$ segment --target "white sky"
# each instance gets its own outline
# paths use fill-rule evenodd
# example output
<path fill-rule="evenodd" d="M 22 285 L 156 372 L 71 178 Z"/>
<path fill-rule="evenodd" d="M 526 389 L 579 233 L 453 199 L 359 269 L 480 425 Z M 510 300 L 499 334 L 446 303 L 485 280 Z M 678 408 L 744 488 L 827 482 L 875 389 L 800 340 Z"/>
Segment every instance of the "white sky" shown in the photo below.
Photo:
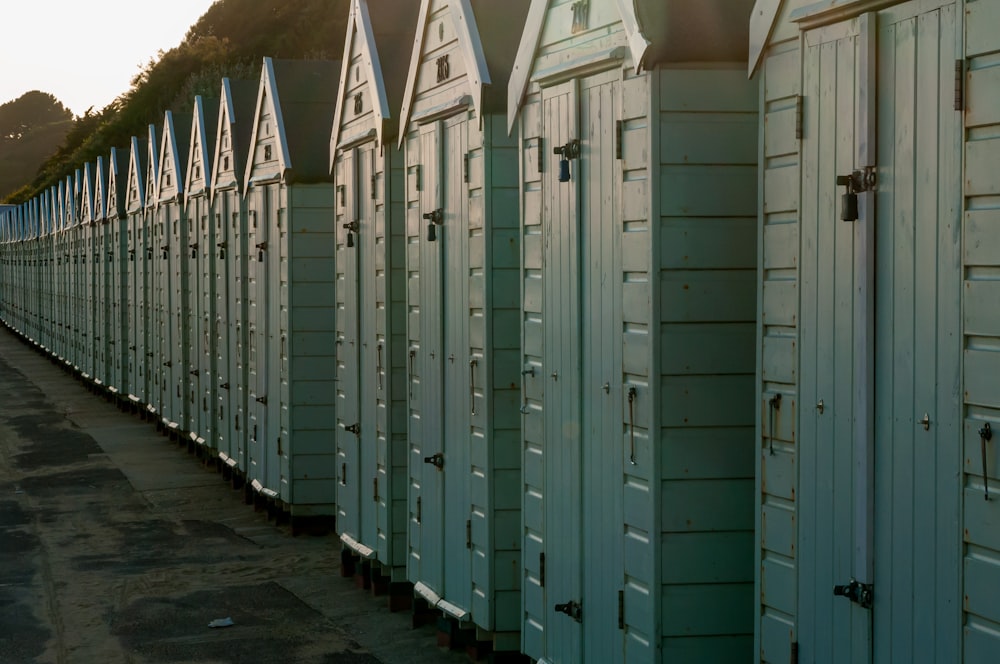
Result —
<path fill-rule="evenodd" d="M 158 50 L 167 50 L 179 44 L 189 28 L 212 5 L 214 0 L 168 0 L 159 4 L 148 0 L 5 0 L 0 7 L 0 104 L 12 101 L 31 89 L 51 93 L 76 115 L 82 115 L 91 105 L 97 112 L 129 88 L 131 79 L 150 58 L 155 58 Z"/>

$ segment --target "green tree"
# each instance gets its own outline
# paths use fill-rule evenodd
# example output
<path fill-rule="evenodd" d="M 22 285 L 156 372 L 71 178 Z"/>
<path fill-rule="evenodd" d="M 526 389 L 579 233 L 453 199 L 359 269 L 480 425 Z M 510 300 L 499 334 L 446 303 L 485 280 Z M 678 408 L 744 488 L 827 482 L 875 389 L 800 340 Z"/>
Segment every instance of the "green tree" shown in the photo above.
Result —
<path fill-rule="evenodd" d="M 30 182 L 34 173 L 58 148 L 70 130 L 73 118 L 72 113 L 51 94 L 32 90 L 15 100 L 0 105 L 0 198 Z"/>

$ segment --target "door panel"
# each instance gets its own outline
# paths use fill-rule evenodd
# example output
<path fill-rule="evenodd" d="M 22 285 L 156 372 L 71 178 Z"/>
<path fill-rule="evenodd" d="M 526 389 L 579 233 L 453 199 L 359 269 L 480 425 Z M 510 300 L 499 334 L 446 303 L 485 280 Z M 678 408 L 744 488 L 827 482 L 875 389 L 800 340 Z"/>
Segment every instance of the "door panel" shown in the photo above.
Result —
<path fill-rule="evenodd" d="M 377 547 L 376 498 L 373 483 L 378 472 L 377 451 L 377 438 L 379 434 L 376 412 L 378 393 L 377 373 L 380 369 L 379 342 L 375 323 L 376 303 L 376 253 L 374 206 L 371 184 L 373 174 L 375 149 L 371 143 L 357 149 L 355 158 L 357 219 L 359 224 L 355 245 L 355 254 L 357 281 L 357 316 L 359 348 L 359 420 L 362 424 L 358 438 L 359 450 L 360 536 L 365 544 L 373 549 Z"/>
<path fill-rule="evenodd" d="M 359 463 L 359 435 L 346 429 L 360 424 L 359 399 L 361 394 L 359 380 L 359 356 L 361 343 L 359 337 L 359 288 L 358 233 L 353 233 L 354 247 L 348 247 L 346 242 L 349 232 L 343 225 L 357 221 L 357 151 L 352 149 L 345 152 L 338 167 L 337 184 L 339 190 L 337 231 L 338 239 L 338 270 L 342 275 L 342 309 L 339 313 L 340 340 L 338 352 L 338 386 L 337 414 L 339 422 L 337 429 L 338 459 L 340 479 L 337 495 L 338 525 L 340 532 L 357 541 L 361 541 L 360 491 L 362 472 Z"/>
<path fill-rule="evenodd" d="M 801 345 L 802 399 L 798 552 L 802 561 L 799 581 L 799 654 L 809 661 L 953 661 L 959 657 L 959 412 L 960 302 L 958 165 L 960 115 L 951 109 L 956 40 L 954 8 L 905 3 L 876 15 L 872 14 L 805 34 L 804 79 L 807 130 L 802 145 L 802 286 Z M 841 221 L 843 187 L 836 186 L 836 177 L 877 165 L 875 191 L 859 193 L 859 220 Z M 833 594 L 833 587 L 853 580 L 874 584 L 872 610 Z"/>
<path fill-rule="evenodd" d="M 960 653 L 960 479 L 961 475 L 960 384 L 961 330 L 960 182 L 961 113 L 954 110 L 954 64 L 959 55 L 954 4 L 920 13 L 912 2 L 878 14 L 879 176 L 892 179 L 879 186 L 877 200 L 875 407 L 875 661 L 958 661 Z"/>
<path fill-rule="evenodd" d="M 555 662 L 582 662 L 582 625 L 566 615 L 554 613 L 554 604 L 582 601 L 582 460 L 580 385 L 581 353 L 580 230 L 578 216 L 580 177 L 573 171 L 569 182 L 559 182 L 559 160 L 550 156 L 552 148 L 578 138 L 578 97 L 575 81 L 543 91 L 543 133 L 546 143 L 543 189 L 546 203 L 543 207 L 543 298 L 542 315 L 544 323 L 542 366 L 544 401 L 544 486 L 539 488 L 544 506 L 543 543 L 547 563 L 541 605 L 525 608 L 531 623 L 544 626 L 546 659 Z M 575 171 L 579 162 L 571 160 L 569 167 Z"/>

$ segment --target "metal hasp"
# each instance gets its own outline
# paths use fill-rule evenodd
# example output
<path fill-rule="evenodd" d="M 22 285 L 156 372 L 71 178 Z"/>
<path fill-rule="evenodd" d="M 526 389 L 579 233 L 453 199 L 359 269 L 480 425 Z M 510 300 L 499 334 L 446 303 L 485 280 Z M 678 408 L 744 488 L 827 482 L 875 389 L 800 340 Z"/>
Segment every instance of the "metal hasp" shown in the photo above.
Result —
<path fill-rule="evenodd" d="M 424 458 L 424 463 L 430 464 L 436 467 L 439 471 L 443 470 L 444 464 L 444 455 L 441 453 L 436 453 L 432 455 Z"/>
<path fill-rule="evenodd" d="M 267 250 L 267 242 L 265 241 L 260 243 L 256 243 L 255 246 L 258 252 L 258 262 L 263 262 L 263 252 Z"/>
<path fill-rule="evenodd" d="M 428 233 L 427 240 L 432 242 L 436 240 L 436 225 L 442 225 L 444 220 L 444 215 L 443 208 L 438 208 L 430 212 L 422 215 L 423 219 L 428 220 Z"/>
<path fill-rule="evenodd" d="M 987 502 L 989 499 L 987 469 L 987 460 L 986 443 L 992 439 L 992 431 L 990 422 L 986 422 L 983 427 L 978 430 L 981 441 L 981 453 L 984 488 L 984 498 Z"/>
<path fill-rule="evenodd" d="M 563 145 L 553 148 L 553 154 L 561 156 L 559 164 L 559 182 L 566 182 L 570 181 L 569 159 L 579 159 L 581 152 L 580 142 L 579 139 L 572 139 Z"/>
<path fill-rule="evenodd" d="M 837 176 L 836 181 L 837 186 L 844 186 L 848 189 L 842 197 L 841 221 L 856 221 L 859 215 L 858 210 L 858 193 L 873 190 L 877 182 L 874 167 L 865 167 L 864 171 L 856 170 L 848 175 Z"/>
<path fill-rule="evenodd" d="M 344 429 L 346 432 L 355 434 L 356 435 L 360 435 L 360 423 L 356 423 L 351 425 L 345 425 Z"/>
<path fill-rule="evenodd" d="M 848 585 L 838 585 L 834 586 L 833 592 L 835 596 L 842 596 L 857 604 L 863 608 L 868 609 L 872 608 L 873 598 L 873 588 L 871 584 L 864 584 L 852 578 Z"/>
<path fill-rule="evenodd" d="M 582 605 L 572 600 L 566 603 L 556 604 L 554 607 L 555 612 L 559 613 L 563 613 L 569 616 L 579 623 L 582 623 Z"/>
<path fill-rule="evenodd" d="M 359 221 L 351 221 L 353 222 L 346 223 L 341 226 L 348 231 L 346 242 L 346 246 L 352 249 L 355 245 L 354 234 L 359 231 Z"/>

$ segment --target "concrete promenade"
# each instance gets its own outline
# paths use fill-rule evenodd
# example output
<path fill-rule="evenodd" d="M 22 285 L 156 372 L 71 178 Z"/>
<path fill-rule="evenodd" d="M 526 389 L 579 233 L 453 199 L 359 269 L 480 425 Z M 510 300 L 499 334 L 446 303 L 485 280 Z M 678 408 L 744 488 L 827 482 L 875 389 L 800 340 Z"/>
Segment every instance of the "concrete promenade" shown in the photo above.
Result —
<path fill-rule="evenodd" d="M 5 329 L 0 327 L 0 664 L 30 662 L 91 664 L 184 662 L 199 663 L 374 663 L 469 662 L 465 654 L 437 648 L 433 625 L 412 630 L 410 612 L 389 613 L 385 597 L 375 597 L 339 575 L 340 546 L 336 536 L 295 536 L 243 503 L 241 494 L 146 422 L 117 410 Z M 211 630 L 209 622 L 230 617 L 235 625 Z"/>

